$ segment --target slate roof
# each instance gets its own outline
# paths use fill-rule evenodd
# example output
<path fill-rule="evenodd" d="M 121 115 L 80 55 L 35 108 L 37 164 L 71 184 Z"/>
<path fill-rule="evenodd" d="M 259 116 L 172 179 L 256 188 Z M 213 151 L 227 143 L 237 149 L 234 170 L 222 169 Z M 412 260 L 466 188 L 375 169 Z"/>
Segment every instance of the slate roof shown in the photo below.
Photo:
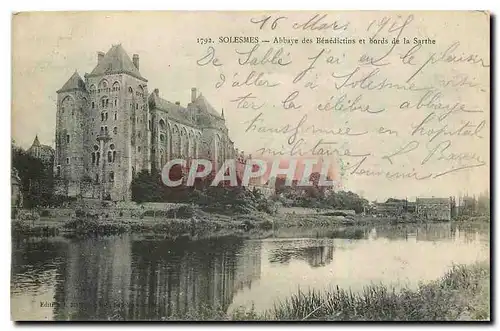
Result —
<path fill-rule="evenodd" d="M 417 204 L 448 204 L 450 203 L 450 199 L 448 198 L 417 198 L 416 201 Z"/>
<path fill-rule="evenodd" d="M 201 94 L 195 99 L 194 104 L 197 106 L 203 111 L 204 111 L 210 114 L 219 118 L 223 118 L 221 114 L 217 112 L 214 108 L 202 94 Z"/>
<path fill-rule="evenodd" d="M 39 141 L 37 134 L 32 144 L 32 147 L 41 146 L 40 142 Z"/>
<path fill-rule="evenodd" d="M 168 115 L 179 122 L 191 125 L 195 125 L 187 109 L 181 106 L 166 100 L 160 97 L 153 91 L 150 96 L 148 101 L 152 107 L 162 110 L 168 113 Z"/>
<path fill-rule="evenodd" d="M 30 154 L 33 149 L 33 148 L 38 147 L 40 148 L 43 154 L 48 155 L 54 155 L 54 149 L 50 146 L 41 144 L 39 141 L 37 134 L 31 146 L 28 150 L 28 151 Z"/>
<path fill-rule="evenodd" d="M 85 90 L 85 84 L 81 77 L 80 76 L 76 70 L 74 73 L 69 79 L 62 87 L 62 88 L 57 91 L 57 93 L 69 91 L 74 90 Z"/>
<path fill-rule="evenodd" d="M 97 65 L 88 76 L 95 76 L 109 74 L 126 73 L 144 81 L 147 81 L 140 73 L 138 69 L 137 69 L 128 55 L 121 45 L 114 45 L 104 56 L 104 57 Z"/>

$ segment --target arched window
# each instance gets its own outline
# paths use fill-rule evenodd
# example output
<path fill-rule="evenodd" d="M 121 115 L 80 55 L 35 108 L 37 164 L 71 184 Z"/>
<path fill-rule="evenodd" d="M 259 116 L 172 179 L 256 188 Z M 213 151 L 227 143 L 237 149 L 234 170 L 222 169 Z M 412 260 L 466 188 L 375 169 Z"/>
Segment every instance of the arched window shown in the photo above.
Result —
<path fill-rule="evenodd" d="M 142 86 L 140 85 L 139 84 L 137 91 L 137 95 L 143 97 L 144 95 L 144 90 Z"/>
<path fill-rule="evenodd" d="M 96 174 L 95 177 L 95 182 L 98 183 L 99 183 L 99 174 Z"/>
<path fill-rule="evenodd" d="M 92 152 L 92 165 L 95 165 L 96 163 L 96 153 L 94 152 Z"/>
<path fill-rule="evenodd" d="M 166 162 L 165 158 L 165 154 L 163 150 L 160 150 L 160 167 L 163 167 Z"/>
<path fill-rule="evenodd" d="M 140 138 L 141 138 L 141 134 L 140 130 L 137 134 L 137 137 Z"/>
<path fill-rule="evenodd" d="M 135 167 L 132 167 L 132 176 L 134 179 L 135 175 Z"/>
<path fill-rule="evenodd" d="M 104 121 L 105 116 L 103 111 L 102 113 L 101 111 L 101 121 Z"/>
<path fill-rule="evenodd" d="M 74 109 L 74 101 L 72 97 L 68 96 L 67 96 L 62 100 L 61 105 L 61 111 L 63 114 L 66 110 L 69 111 L 73 111 Z"/>
<path fill-rule="evenodd" d="M 56 177 L 60 177 L 61 175 L 61 167 L 59 164 L 56 169 Z"/>
<path fill-rule="evenodd" d="M 114 115 L 114 119 L 116 122 L 117 118 L 117 112 L 115 112 Z"/>
<path fill-rule="evenodd" d="M 115 162 L 116 155 L 115 146 L 114 144 L 110 144 L 109 149 L 110 147 L 110 151 L 108 151 L 108 162 Z"/>
<path fill-rule="evenodd" d="M 108 87 L 108 83 L 107 80 L 104 79 L 100 81 L 99 86 L 100 89 L 106 89 Z"/>
<path fill-rule="evenodd" d="M 92 101 L 92 109 L 95 109 L 95 103 L 96 102 Z"/>
<path fill-rule="evenodd" d="M 108 112 L 106 112 L 105 115 L 105 119 L 107 122 L 108 118 Z"/>
<path fill-rule="evenodd" d="M 114 182 L 114 173 L 112 170 L 109 174 L 109 180 L 110 182 Z"/>
<path fill-rule="evenodd" d="M 162 118 L 159 122 L 159 125 L 161 130 L 165 130 L 165 122 Z"/>
<path fill-rule="evenodd" d="M 163 141 L 165 140 L 165 136 L 162 134 L 160 134 L 160 141 L 164 142 Z"/>
<path fill-rule="evenodd" d="M 120 90 L 120 85 L 118 81 L 116 81 L 113 83 L 112 90 L 114 92 L 116 92 Z"/>
<path fill-rule="evenodd" d="M 96 164 L 98 167 L 100 160 L 100 152 L 96 152 Z"/>
<path fill-rule="evenodd" d="M 96 90 L 96 86 L 93 84 L 91 85 L 89 91 L 90 89 L 90 94 L 95 94 Z"/>
<path fill-rule="evenodd" d="M 131 86 L 130 88 L 129 86 L 128 91 L 130 94 L 133 94 L 133 90 Z"/>
<path fill-rule="evenodd" d="M 68 156 L 66 159 L 66 164 L 69 165 L 70 163 L 70 159 Z"/>
<path fill-rule="evenodd" d="M 113 133 L 116 135 L 118 131 L 117 127 L 114 127 L 113 129 Z"/>

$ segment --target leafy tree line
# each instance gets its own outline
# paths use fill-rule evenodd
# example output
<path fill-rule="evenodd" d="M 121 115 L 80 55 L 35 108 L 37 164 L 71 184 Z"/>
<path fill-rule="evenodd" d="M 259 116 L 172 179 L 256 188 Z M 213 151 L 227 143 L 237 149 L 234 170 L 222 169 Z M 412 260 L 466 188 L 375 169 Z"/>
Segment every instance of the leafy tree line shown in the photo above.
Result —
<path fill-rule="evenodd" d="M 302 186 L 298 185 L 297 181 L 293 181 L 292 186 L 285 186 L 285 178 L 277 178 L 275 187 L 277 195 L 276 199 L 283 203 L 286 206 L 295 207 L 322 208 L 330 208 L 346 210 L 353 210 L 357 213 L 363 212 L 365 208 L 369 206 L 369 201 L 350 191 L 338 191 L 328 190 L 327 187 L 319 185 L 320 174 L 316 172 L 311 174 L 309 179 L 313 186 Z"/>
<path fill-rule="evenodd" d="M 183 185 L 176 187 L 169 187 L 163 184 L 160 173 L 154 171 L 150 173 L 146 170 L 143 170 L 134 178 L 131 185 L 132 195 L 132 200 L 139 203 L 146 202 L 190 202 L 198 205 L 207 211 L 232 213 L 236 212 L 241 213 L 256 211 L 261 211 L 269 213 L 274 213 L 273 205 L 275 203 L 267 199 L 257 190 L 249 190 L 241 186 L 230 186 L 229 183 L 222 182 L 217 186 L 211 186 L 215 174 L 213 173 L 205 178 L 196 180 L 193 186 L 188 187 Z M 169 177 L 173 180 L 178 180 L 182 175 L 179 170 L 173 167 Z"/>
<path fill-rule="evenodd" d="M 20 185 L 23 196 L 23 201 L 24 207 L 30 208 L 35 206 L 48 205 L 54 200 L 53 190 L 54 186 L 53 177 L 53 172 L 50 166 L 46 166 L 42 161 L 28 154 L 26 151 L 19 147 L 12 145 L 11 150 L 12 165 L 18 172 L 19 177 L 21 181 Z"/>

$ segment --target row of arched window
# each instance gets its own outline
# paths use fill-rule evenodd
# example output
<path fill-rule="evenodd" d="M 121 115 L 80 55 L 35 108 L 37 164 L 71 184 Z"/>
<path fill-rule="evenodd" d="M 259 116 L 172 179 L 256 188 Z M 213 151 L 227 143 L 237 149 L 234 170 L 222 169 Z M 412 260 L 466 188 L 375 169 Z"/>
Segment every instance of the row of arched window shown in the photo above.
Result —
<path fill-rule="evenodd" d="M 115 172 L 111 171 L 109 173 L 109 182 L 114 182 L 114 173 Z M 94 179 L 94 181 L 96 184 L 101 182 L 100 181 L 99 175 L 100 174 L 96 173 Z"/>
<path fill-rule="evenodd" d="M 92 160 L 92 165 L 94 165 L 98 166 L 100 163 L 100 159 L 101 155 L 99 151 L 95 152 L 92 152 L 92 156 L 91 154 Z M 114 163 L 116 159 L 116 151 L 108 151 L 107 156 L 107 162 L 110 163 Z"/>
<path fill-rule="evenodd" d="M 119 92 L 121 88 L 119 82 L 117 81 L 114 82 L 110 88 L 109 85 L 106 79 L 104 79 L 98 84 L 97 88 L 93 83 L 90 87 L 89 90 L 90 94 L 109 92 Z M 143 97 L 144 97 L 144 89 L 140 84 L 135 92 L 136 96 Z M 135 90 L 131 87 L 129 87 L 128 90 L 129 94 L 133 94 Z"/>
<path fill-rule="evenodd" d="M 105 112 L 101 112 L 101 121 L 107 121 L 108 119 L 108 113 L 107 111 Z M 117 118 L 117 112 L 114 112 L 114 119 L 116 122 Z"/>
<path fill-rule="evenodd" d="M 107 80 L 102 80 L 99 84 L 97 88 L 94 84 L 91 85 L 89 89 L 90 94 L 101 93 L 108 92 L 119 92 L 120 90 L 120 84 L 117 80 L 113 83 L 112 87 L 109 87 Z"/>

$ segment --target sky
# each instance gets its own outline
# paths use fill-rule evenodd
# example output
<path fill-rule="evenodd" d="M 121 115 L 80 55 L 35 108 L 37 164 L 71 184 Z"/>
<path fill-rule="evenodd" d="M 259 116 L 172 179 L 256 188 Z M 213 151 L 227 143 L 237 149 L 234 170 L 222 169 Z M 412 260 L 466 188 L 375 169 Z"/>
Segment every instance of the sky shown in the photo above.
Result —
<path fill-rule="evenodd" d="M 259 124 L 262 130 L 296 124 L 306 114 L 309 125 L 325 129 L 350 126 L 359 130 L 387 126 L 407 127 L 421 119 L 417 113 L 384 113 L 376 118 L 359 113 L 339 114 L 315 111 L 316 104 L 326 104 L 330 96 L 337 101 L 342 92 L 336 91 L 329 72 L 346 75 L 363 52 L 380 53 L 380 45 L 356 46 L 336 45 L 271 45 L 273 55 L 281 46 L 283 60 L 292 62 L 287 68 L 268 63 L 253 65 L 237 63 L 245 58 L 235 52 L 250 51 L 252 45 L 213 43 L 215 56 L 223 66 L 206 65 L 200 67 L 196 62 L 208 53 L 209 45 L 200 45 L 198 38 L 206 38 L 256 36 L 262 40 L 280 37 L 303 39 L 321 37 L 359 38 L 369 36 L 376 25 L 388 18 L 394 29 L 403 22 L 404 15 L 364 12 L 332 13 L 321 22 L 347 24 L 350 29 L 334 31 L 330 29 L 291 29 L 289 22 L 306 23 L 315 12 L 284 14 L 287 18 L 277 22 L 277 30 L 272 30 L 272 19 L 262 25 L 249 22 L 267 17 L 268 13 L 260 12 L 235 13 L 227 12 L 211 12 L 203 14 L 194 12 L 81 12 L 53 13 L 19 13 L 13 17 L 12 137 L 18 145 L 28 149 L 37 134 L 42 144 L 54 146 L 57 91 L 76 70 L 82 77 L 97 65 L 97 51 L 107 52 L 114 44 L 121 44 L 130 57 L 136 53 L 140 55 L 140 73 L 147 79 L 150 94 L 156 87 L 164 99 L 188 105 L 192 86 L 196 87 L 220 113 L 223 109 L 230 136 L 236 147 L 248 154 L 263 148 L 279 150 L 291 136 L 248 129 L 249 124 L 261 111 L 264 121 Z M 398 181 L 362 176 L 342 178 L 345 188 L 364 195 L 371 199 L 383 199 L 389 197 L 446 196 L 464 193 L 476 194 L 489 188 L 489 165 L 430 181 Z M 437 46 L 426 46 L 430 52 L 442 52 L 450 42 L 461 37 L 457 56 L 472 52 L 489 57 L 488 27 L 482 13 L 418 14 L 404 34 L 409 37 L 437 39 Z M 485 85 L 484 94 L 469 90 L 446 90 L 447 103 L 453 100 L 471 103 L 489 113 L 489 73 L 459 62 L 454 66 L 434 66 L 421 72 L 415 82 L 425 83 L 464 74 Z M 348 149 L 379 154 L 394 151 L 404 140 L 371 136 L 348 137 L 344 135 L 324 138 Z M 352 100 L 363 92 L 361 104 L 396 111 L 402 91 L 387 93 L 347 91 L 346 98 Z M 456 148 L 467 147 L 466 152 L 476 151 L 489 163 L 489 134 L 483 130 L 483 140 L 457 139 Z M 300 85 L 292 83 L 293 78 L 310 63 L 310 58 L 324 48 L 328 53 Z M 279 84 L 276 88 L 249 86 L 230 87 L 233 81 L 242 83 L 252 70 L 270 84 Z M 265 103 L 259 110 L 238 108 L 235 100 L 251 93 L 256 104 Z M 299 93 L 293 102 L 301 109 L 284 109 L 282 101 L 294 90 Z M 396 67 L 386 70 L 390 79 L 404 75 L 409 68 Z M 419 165 L 422 154 L 413 159 L 408 156 L 406 169 Z M 309 133 L 302 136 L 310 143 L 322 136 Z M 314 90 L 304 87 L 308 78 L 320 86 Z M 383 28 L 377 37 L 395 37 L 395 32 L 384 34 Z M 459 125 L 468 118 L 458 117 L 451 125 Z M 443 164 L 436 161 L 435 165 L 429 162 L 425 166 L 442 168 Z M 262 59 L 266 46 L 261 44 L 258 58 Z M 222 88 L 216 88 L 222 76 L 226 79 Z M 342 64 L 335 65 L 334 58 L 338 58 Z M 327 56 L 332 56 L 330 63 L 326 63 Z M 486 116 L 488 130 L 490 116 Z M 402 54 L 394 53 L 394 59 Z"/>

